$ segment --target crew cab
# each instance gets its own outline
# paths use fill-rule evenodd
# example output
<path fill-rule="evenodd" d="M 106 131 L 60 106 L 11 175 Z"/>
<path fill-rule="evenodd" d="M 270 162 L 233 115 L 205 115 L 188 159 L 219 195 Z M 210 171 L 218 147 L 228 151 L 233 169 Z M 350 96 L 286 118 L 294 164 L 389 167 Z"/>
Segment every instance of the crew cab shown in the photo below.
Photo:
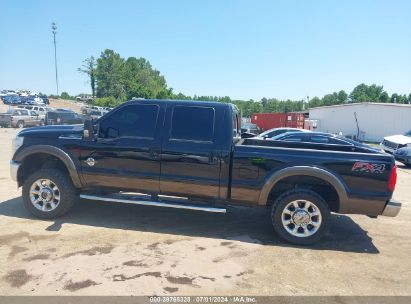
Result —
<path fill-rule="evenodd" d="M 395 150 L 409 146 L 411 146 L 411 130 L 409 130 L 409 131 L 403 134 L 395 135 L 384 137 L 383 141 L 380 144 L 381 147 L 385 152 L 393 154 Z"/>
<path fill-rule="evenodd" d="M 358 152 L 345 145 L 317 143 L 285 142 L 241 138 L 240 113 L 233 104 L 194 101 L 134 100 L 124 103 L 97 120 L 85 120 L 84 125 L 68 126 L 49 126 L 24 130 L 17 135 L 13 143 L 14 154 L 10 164 L 12 178 L 21 186 L 24 205 L 36 216 L 42 218 L 53 218 L 64 215 L 79 199 L 127 203 L 225 213 L 228 206 L 240 206 L 260 207 L 269 209 L 274 230 L 286 241 L 297 244 L 310 244 L 321 239 L 328 230 L 331 212 L 347 214 L 362 214 L 372 217 L 383 216 L 397 216 L 402 204 L 392 199 L 396 181 L 396 168 L 393 156 L 376 151 Z"/>
<path fill-rule="evenodd" d="M 5 127 L 9 127 L 22 128 L 28 126 L 40 126 L 44 125 L 44 117 L 39 116 L 39 114 L 34 111 L 29 110 L 21 108 L 14 108 L 5 113 L 0 114 L 0 126 Z"/>

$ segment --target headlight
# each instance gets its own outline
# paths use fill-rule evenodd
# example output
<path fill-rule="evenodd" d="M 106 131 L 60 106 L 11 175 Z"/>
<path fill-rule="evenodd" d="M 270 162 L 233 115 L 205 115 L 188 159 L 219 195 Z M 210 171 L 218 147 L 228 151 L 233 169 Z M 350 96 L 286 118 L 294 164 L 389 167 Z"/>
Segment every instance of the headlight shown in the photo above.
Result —
<path fill-rule="evenodd" d="M 24 137 L 18 136 L 17 136 L 13 138 L 12 143 L 12 153 L 14 154 L 18 149 L 18 148 L 22 146 L 24 141 Z"/>

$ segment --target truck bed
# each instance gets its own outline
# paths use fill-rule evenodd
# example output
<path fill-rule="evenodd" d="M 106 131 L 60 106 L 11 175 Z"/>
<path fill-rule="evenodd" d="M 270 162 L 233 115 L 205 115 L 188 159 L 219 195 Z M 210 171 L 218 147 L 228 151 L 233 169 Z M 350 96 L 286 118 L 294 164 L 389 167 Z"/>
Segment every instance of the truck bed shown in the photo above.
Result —
<path fill-rule="evenodd" d="M 343 145 L 333 144 L 314 143 L 292 142 L 271 140 L 255 139 L 249 138 L 247 139 L 243 139 L 236 145 L 251 146 L 276 147 L 285 148 L 306 149 L 323 150 L 352 152 L 375 153 L 379 153 L 379 151 L 365 145 L 362 147 L 355 147 Z"/>

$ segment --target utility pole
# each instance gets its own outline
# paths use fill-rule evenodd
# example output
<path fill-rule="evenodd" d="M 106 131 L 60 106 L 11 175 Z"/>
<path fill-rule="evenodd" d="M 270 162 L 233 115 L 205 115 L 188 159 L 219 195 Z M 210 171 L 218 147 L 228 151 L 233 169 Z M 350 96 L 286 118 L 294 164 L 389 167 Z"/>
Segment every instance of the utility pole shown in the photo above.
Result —
<path fill-rule="evenodd" d="M 56 40 L 57 26 L 55 22 L 52 22 L 52 30 L 54 42 L 54 46 L 55 68 L 56 88 L 57 88 L 57 96 L 59 95 L 58 82 L 58 76 L 57 63 L 56 46 Z"/>

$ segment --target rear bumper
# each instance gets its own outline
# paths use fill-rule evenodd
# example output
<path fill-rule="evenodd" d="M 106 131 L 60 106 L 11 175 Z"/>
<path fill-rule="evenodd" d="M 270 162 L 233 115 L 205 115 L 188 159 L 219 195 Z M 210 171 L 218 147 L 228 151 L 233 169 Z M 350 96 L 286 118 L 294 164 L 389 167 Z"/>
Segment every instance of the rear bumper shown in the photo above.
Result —
<path fill-rule="evenodd" d="M 10 175 L 12 179 L 12 180 L 17 182 L 18 172 L 20 165 L 20 163 L 14 161 L 10 161 Z"/>
<path fill-rule="evenodd" d="M 384 216 L 390 217 L 394 217 L 398 215 L 400 211 L 401 207 L 402 204 L 398 201 L 391 199 L 392 200 L 388 201 L 381 215 Z"/>

